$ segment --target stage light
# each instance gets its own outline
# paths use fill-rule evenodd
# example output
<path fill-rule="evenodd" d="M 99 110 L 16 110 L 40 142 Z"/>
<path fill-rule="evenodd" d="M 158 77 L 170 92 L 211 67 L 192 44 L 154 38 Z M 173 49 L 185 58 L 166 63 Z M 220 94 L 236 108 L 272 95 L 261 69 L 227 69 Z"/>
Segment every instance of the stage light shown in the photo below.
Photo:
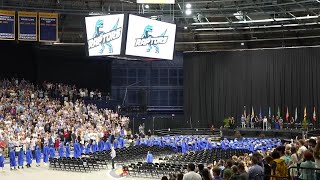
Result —
<path fill-rule="evenodd" d="M 189 3 L 187 5 L 186 3 L 186 8 L 189 9 L 193 6 Z"/>
<path fill-rule="evenodd" d="M 242 41 L 241 46 L 244 46 L 244 43 Z"/>
<path fill-rule="evenodd" d="M 189 27 L 185 26 L 184 29 L 187 30 L 188 28 Z"/>
<path fill-rule="evenodd" d="M 145 8 L 148 9 L 149 9 L 149 5 L 145 5 Z"/>
<path fill-rule="evenodd" d="M 193 12 L 189 9 L 188 8 L 185 12 L 186 15 L 191 15 L 192 13 Z"/>

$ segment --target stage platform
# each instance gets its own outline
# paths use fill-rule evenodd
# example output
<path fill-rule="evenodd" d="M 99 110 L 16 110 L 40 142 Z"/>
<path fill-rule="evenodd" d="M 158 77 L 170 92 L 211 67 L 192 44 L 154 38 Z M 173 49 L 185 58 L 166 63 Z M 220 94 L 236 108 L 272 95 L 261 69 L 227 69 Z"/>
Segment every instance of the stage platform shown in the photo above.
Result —
<path fill-rule="evenodd" d="M 236 136 L 236 132 L 239 131 L 241 135 L 241 137 L 256 137 L 258 138 L 267 137 L 271 138 L 274 137 L 282 139 L 295 139 L 297 135 L 299 137 L 297 138 L 302 138 L 303 133 L 308 135 L 307 136 L 307 137 L 314 136 L 319 136 L 320 134 L 320 130 L 308 130 L 308 131 L 300 129 L 292 129 L 288 128 L 280 129 L 271 129 L 265 130 L 254 128 L 255 129 L 248 128 L 244 128 L 228 129 L 224 128 L 223 130 L 222 128 L 222 136 L 226 138 L 235 138 Z"/>

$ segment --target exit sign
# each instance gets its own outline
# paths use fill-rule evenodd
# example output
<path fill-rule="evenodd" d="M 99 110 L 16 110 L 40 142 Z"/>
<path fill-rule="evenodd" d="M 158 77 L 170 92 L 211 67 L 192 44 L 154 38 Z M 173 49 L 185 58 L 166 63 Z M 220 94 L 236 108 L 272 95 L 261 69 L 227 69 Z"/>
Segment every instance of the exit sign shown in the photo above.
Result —
<path fill-rule="evenodd" d="M 142 4 L 175 4 L 175 0 L 137 0 L 137 3 Z"/>

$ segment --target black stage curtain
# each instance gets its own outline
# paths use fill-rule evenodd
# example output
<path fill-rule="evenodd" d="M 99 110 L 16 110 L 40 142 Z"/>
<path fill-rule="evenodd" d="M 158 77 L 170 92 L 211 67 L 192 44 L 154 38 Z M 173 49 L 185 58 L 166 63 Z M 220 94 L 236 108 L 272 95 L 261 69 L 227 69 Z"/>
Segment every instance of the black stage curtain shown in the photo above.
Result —
<path fill-rule="evenodd" d="M 305 105 L 307 108 L 308 121 L 312 123 L 313 106 L 320 112 L 320 103 L 319 99 L 320 95 L 320 48 L 303 48 L 301 49 L 254 50 L 248 51 L 232 51 L 205 53 L 188 53 L 184 54 L 184 81 L 185 115 L 186 121 L 191 121 L 194 127 L 208 127 L 213 124 L 215 127 L 222 126 L 224 117 L 233 116 L 237 120 L 237 124 L 240 125 L 240 118 L 245 106 L 247 114 L 251 112 L 252 105 L 257 116 L 261 107 L 262 115 L 268 115 L 269 105 L 271 108 L 271 113 L 276 114 L 279 105 L 281 112 L 281 116 L 285 119 L 286 108 L 288 106 L 290 117 L 294 115 L 295 108 L 298 107 L 298 122 L 303 118 L 303 112 Z M 320 120 L 318 111 L 317 113 L 318 121 Z"/>

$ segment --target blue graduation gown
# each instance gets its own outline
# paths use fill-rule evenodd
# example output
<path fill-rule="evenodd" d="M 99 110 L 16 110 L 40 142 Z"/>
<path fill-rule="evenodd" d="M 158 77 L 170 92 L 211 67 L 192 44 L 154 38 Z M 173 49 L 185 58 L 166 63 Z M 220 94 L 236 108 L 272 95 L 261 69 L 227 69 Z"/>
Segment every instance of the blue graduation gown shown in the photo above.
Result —
<path fill-rule="evenodd" d="M 24 151 L 22 150 L 18 152 L 18 164 L 19 166 L 23 166 L 24 162 Z"/>
<path fill-rule="evenodd" d="M 32 151 L 31 150 L 27 150 L 26 153 L 26 160 L 27 164 L 32 164 L 32 158 L 33 160 Z"/>
<path fill-rule="evenodd" d="M 187 151 L 188 144 L 186 142 L 182 142 L 181 149 L 182 149 L 182 153 L 185 154 Z"/>
<path fill-rule="evenodd" d="M 84 154 L 84 148 L 85 150 L 84 145 L 80 144 L 79 145 L 80 152 L 79 150 L 77 158 L 78 156 L 79 158 L 82 154 L 83 152 Z"/>
<path fill-rule="evenodd" d="M 91 147 L 89 143 L 86 147 L 85 152 L 85 154 L 89 154 L 91 151 Z"/>
<path fill-rule="evenodd" d="M 103 151 L 104 147 L 104 143 L 101 139 L 101 141 L 99 141 L 98 146 L 98 151 Z"/>
<path fill-rule="evenodd" d="M 150 153 L 148 153 L 147 156 L 147 163 L 153 163 L 153 155 Z"/>
<path fill-rule="evenodd" d="M 66 157 L 70 157 L 70 147 L 68 146 L 67 145 L 65 149 L 66 155 Z"/>
<path fill-rule="evenodd" d="M 138 139 L 136 139 L 136 144 L 135 142 L 136 147 L 138 145 L 140 145 L 140 140 Z"/>
<path fill-rule="evenodd" d="M 91 146 L 92 150 L 92 151 L 94 154 L 97 150 L 98 149 L 97 144 L 92 144 L 92 148 Z"/>
<path fill-rule="evenodd" d="M 58 149 L 58 153 L 60 158 L 63 157 L 64 157 L 64 148 L 63 147 L 59 147 Z"/>
<path fill-rule="evenodd" d="M 47 146 L 46 145 L 43 149 L 43 162 L 47 163 L 49 160 L 49 147 Z"/>
<path fill-rule="evenodd" d="M 41 159 L 41 150 L 40 149 L 36 149 L 35 154 L 36 163 L 40 163 Z"/>
<path fill-rule="evenodd" d="M 9 154 L 10 162 L 10 167 L 14 167 L 18 164 L 16 164 L 15 151 L 12 149 Z"/>
<path fill-rule="evenodd" d="M 0 155 L 0 167 L 3 168 L 4 166 L 4 156 L 2 155 Z"/>
<path fill-rule="evenodd" d="M 118 147 L 118 141 L 114 141 L 113 143 L 114 149 L 117 149 Z"/>
<path fill-rule="evenodd" d="M 105 146 L 104 150 L 108 150 L 107 151 L 111 149 L 111 145 L 109 141 L 108 140 L 105 144 Z"/>
<path fill-rule="evenodd" d="M 120 148 L 123 148 L 124 146 L 124 139 L 125 138 L 121 137 L 119 139 L 119 144 Z"/>
<path fill-rule="evenodd" d="M 49 154 L 50 158 L 54 158 L 55 156 L 55 150 L 52 146 L 49 150 Z"/>
<path fill-rule="evenodd" d="M 81 152 L 82 154 L 80 144 L 77 142 L 75 142 L 74 145 L 74 157 L 77 158 L 82 155 L 81 154 Z"/>

